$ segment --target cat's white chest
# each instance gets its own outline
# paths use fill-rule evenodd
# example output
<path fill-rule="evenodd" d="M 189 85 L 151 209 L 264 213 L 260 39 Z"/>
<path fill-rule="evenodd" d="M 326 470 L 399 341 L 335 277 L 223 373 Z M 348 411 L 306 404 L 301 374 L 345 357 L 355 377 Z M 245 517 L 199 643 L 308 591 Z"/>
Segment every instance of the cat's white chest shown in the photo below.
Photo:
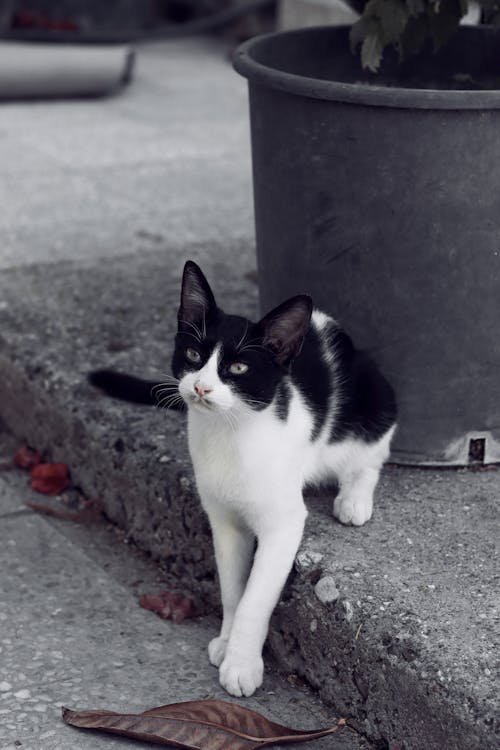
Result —
<path fill-rule="evenodd" d="M 224 503 L 235 502 L 241 494 L 242 483 L 244 468 L 239 443 L 232 428 L 221 420 L 208 418 L 203 415 L 189 413 L 188 428 L 189 448 L 198 487 L 202 501 L 207 497 Z"/>
<path fill-rule="evenodd" d="M 199 494 L 203 506 L 208 513 L 217 508 L 236 516 L 257 535 L 261 529 L 278 528 L 283 522 L 283 518 L 298 512 L 303 515 L 302 482 L 302 471 L 299 447 L 294 441 L 286 438 L 286 424 L 278 420 L 268 411 L 259 412 L 229 425 L 224 418 L 212 419 L 190 410 L 188 421 L 189 446 Z"/>

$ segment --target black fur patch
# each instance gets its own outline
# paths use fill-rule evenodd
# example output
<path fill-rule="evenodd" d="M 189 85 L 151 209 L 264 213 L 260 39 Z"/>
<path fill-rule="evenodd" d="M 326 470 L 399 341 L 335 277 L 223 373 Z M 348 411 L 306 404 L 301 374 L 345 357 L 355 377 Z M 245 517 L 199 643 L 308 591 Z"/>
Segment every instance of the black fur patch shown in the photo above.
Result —
<path fill-rule="evenodd" d="M 316 439 L 319 435 L 327 417 L 331 385 L 330 370 L 322 355 L 321 346 L 318 334 L 314 327 L 310 326 L 301 352 L 292 364 L 291 371 L 292 380 L 305 398 L 314 418 L 313 432 L 311 438 Z"/>
<path fill-rule="evenodd" d="M 335 344 L 338 373 L 337 377 L 340 384 L 339 405 L 336 419 L 331 432 L 331 442 L 340 441 L 349 435 L 360 438 L 368 442 L 376 442 L 394 423 L 397 416 L 397 409 L 394 391 L 370 357 L 363 352 L 355 349 L 348 335 L 339 330 L 335 338 Z"/>
<path fill-rule="evenodd" d="M 88 379 L 91 384 L 113 398 L 143 405 L 153 405 L 157 403 L 154 394 L 154 390 L 157 383 L 153 381 L 148 381 L 129 375 L 110 370 L 98 370 L 90 373 Z"/>
<path fill-rule="evenodd" d="M 286 421 L 288 418 L 291 396 L 290 388 L 287 381 L 283 380 L 278 387 L 274 404 L 276 414 L 281 421 Z"/>

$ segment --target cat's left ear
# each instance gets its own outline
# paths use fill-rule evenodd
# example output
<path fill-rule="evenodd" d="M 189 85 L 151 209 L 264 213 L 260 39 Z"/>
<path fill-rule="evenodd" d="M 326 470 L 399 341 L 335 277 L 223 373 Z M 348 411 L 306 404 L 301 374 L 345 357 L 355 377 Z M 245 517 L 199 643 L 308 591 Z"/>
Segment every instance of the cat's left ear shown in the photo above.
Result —
<path fill-rule="evenodd" d="M 181 299 L 178 314 L 178 322 L 180 327 L 182 323 L 189 324 L 193 324 L 201 327 L 201 324 L 209 318 L 211 314 L 217 310 L 215 299 L 209 284 L 199 266 L 194 262 L 190 260 L 185 263 L 181 291 Z"/>
<path fill-rule="evenodd" d="M 280 365 L 286 366 L 300 353 L 306 333 L 309 327 L 313 306 L 311 297 L 304 295 L 298 295 L 286 301 L 267 314 L 258 324 L 263 338 L 263 345 L 270 349 Z"/>

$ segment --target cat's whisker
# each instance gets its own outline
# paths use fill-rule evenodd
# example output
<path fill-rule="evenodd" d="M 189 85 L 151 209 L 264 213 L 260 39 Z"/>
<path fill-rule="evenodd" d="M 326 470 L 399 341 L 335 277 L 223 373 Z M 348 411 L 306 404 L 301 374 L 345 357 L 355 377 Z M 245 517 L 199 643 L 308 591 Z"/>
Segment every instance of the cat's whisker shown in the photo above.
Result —
<path fill-rule="evenodd" d="M 174 405 L 179 404 L 183 402 L 182 396 L 178 393 L 174 393 L 161 399 L 157 404 L 157 408 L 170 408 Z"/>
<path fill-rule="evenodd" d="M 178 383 L 180 382 L 179 378 L 173 376 L 173 375 L 166 373 L 161 373 L 161 377 L 167 381 L 173 382 L 174 383 Z"/>
<path fill-rule="evenodd" d="M 242 347 L 247 335 L 249 327 L 249 323 L 250 322 L 246 321 L 245 328 L 244 332 L 237 345 L 236 344 L 236 349 L 238 352 L 242 349 L 239 348 Z"/>
<path fill-rule="evenodd" d="M 259 406 L 265 408 L 269 406 L 269 403 L 262 401 L 262 400 L 245 397 L 244 400 L 245 403 L 250 406 L 253 405 Z"/>
<path fill-rule="evenodd" d="M 192 338 L 197 342 L 200 343 L 202 342 L 202 338 L 201 338 L 197 335 L 194 334 L 189 331 L 184 331 L 183 334 L 184 335 L 190 336 Z"/>
<path fill-rule="evenodd" d="M 252 342 L 257 340 L 251 340 L 253 341 L 249 342 L 239 350 L 239 353 L 242 353 L 246 351 L 267 351 L 266 347 L 265 347 L 261 344 L 254 343 Z"/>
<path fill-rule="evenodd" d="M 155 396 L 157 405 L 161 405 L 162 403 L 167 401 L 170 400 L 174 401 L 178 400 L 178 396 L 181 394 L 175 393 L 167 393 L 163 392 L 159 394 L 157 395 L 159 396 Z"/>
<path fill-rule="evenodd" d="M 171 375 L 166 375 L 162 373 L 162 378 L 164 378 L 165 382 L 159 383 L 154 387 L 156 388 L 159 386 L 169 385 L 170 386 L 175 386 L 179 385 L 180 381 L 178 378 L 175 378 Z"/>
<path fill-rule="evenodd" d="M 193 322 L 191 322 L 191 326 L 193 330 L 194 330 L 200 341 L 202 340 L 204 336 L 200 328 Z"/>
<path fill-rule="evenodd" d="M 190 321 L 183 320 L 179 320 L 179 323 L 191 327 L 194 331 L 196 335 L 194 336 L 198 342 L 201 342 L 203 339 L 202 333 L 198 327 L 194 322 Z M 188 333 L 186 330 L 184 333 Z M 189 334 L 192 335 L 194 334 Z"/>
<path fill-rule="evenodd" d="M 162 398 L 164 398 L 177 395 L 178 391 L 176 389 L 172 388 L 163 388 L 156 390 L 153 395 L 159 400 Z"/>
<path fill-rule="evenodd" d="M 166 397 L 166 395 L 173 395 L 173 393 L 170 393 L 164 389 L 160 389 L 162 390 L 154 391 L 152 394 L 154 398 L 155 398 L 157 403 L 162 398 Z"/>
<path fill-rule="evenodd" d="M 222 411 L 221 413 L 224 419 L 235 435 L 238 427 L 236 414 L 235 414 L 230 411 Z"/>
<path fill-rule="evenodd" d="M 156 398 L 164 394 L 169 392 L 169 391 L 174 393 L 178 391 L 178 384 L 160 383 L 156 385 L 151 389 L 151 394 Z"/>
<path fill-rule="evenodd" d="M 234 429 L 233 424 L 232 424 L 230 419 L 226 413 L 222 412 L 221 411 L 221 415 L 224 422 L 225 422 L 232 432 L 234 432 Z"/>
<path fill-rule="evenodd" d="M 152 388 L 151 392 L 153 397 L 158 401 L 162 399 L 174 397 L 179 395 L 178 387 L 179 383 L 176 379 L 172 378 L 172 382 L 165 382 L 159 383 Z"/>

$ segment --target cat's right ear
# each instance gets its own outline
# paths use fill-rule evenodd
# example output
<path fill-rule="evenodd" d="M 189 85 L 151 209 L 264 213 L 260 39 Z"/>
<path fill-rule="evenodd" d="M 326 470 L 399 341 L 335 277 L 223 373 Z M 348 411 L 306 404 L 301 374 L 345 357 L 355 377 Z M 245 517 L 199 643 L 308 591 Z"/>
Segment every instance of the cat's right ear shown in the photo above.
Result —
<path fill-rule="evenodd" d="M 286 366 L 300 353 L 306 334 L 309 328 L 313 305 L 311 297 L 307 295 L 298 295 L 284 302 L 265 316 L 258 325 L 261 331 L 264 346 L 271 350 L 279 364 Z"/>
<path fill-rule="evenodd" d="M 184 324 L 188 326 L 193 324 L 203 331 L 204 323 L 217 308 L 214 296 L 210 287 L 203 273 L 198 265 L 194 261 L 188 260 L 184 267 L 181 291 L 181 299 L 178 314 L 178 319 L 179 329 Z"/>

